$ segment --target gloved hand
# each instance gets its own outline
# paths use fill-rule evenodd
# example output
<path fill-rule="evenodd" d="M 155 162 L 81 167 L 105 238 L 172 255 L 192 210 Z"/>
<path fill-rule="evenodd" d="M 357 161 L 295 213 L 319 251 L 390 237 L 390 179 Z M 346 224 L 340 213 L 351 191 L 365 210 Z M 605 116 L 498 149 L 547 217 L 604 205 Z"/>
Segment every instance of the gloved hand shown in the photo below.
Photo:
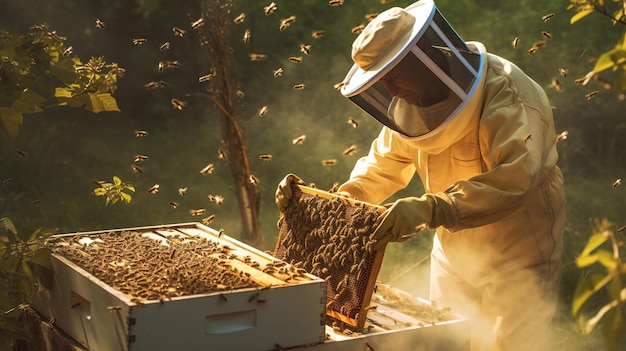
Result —
<path fill-rule="evenodd" d="M 403 241 L 414 235 L 423 229 L 427 228 L 431 221 L 432 215 L 432 204 L 426 196 L 419 197 L 412 197 L 403 198 L 396 201 L 381 215 L 380 223 L 373 233 L 372 238 L 378 241 L 373 248 L 378 251 L 384 248 L 387 243 Z"/>
<path fill-rule="evenodd" d="M 290 173 L 284 177 L 278 185 L 275 196 L 275 200 L 278 208 L 281 213 L 284 213 L 288 206 L 290 205 L 293 194 L 292 193 L 292 184 L 298 184 L 305 185 L 305 183 L 302 179 L 295 175 Z"/>

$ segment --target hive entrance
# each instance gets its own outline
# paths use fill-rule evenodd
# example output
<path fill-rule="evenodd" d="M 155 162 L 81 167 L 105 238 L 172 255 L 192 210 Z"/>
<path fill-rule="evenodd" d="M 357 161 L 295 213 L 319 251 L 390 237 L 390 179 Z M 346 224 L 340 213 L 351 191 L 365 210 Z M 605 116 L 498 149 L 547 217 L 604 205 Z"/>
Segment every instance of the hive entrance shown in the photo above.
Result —
<path fill-rule="evenodd" d="M 375 242 L 371 237 L 376 221 L 381 213 L 381 207 L 351 200 L 311 188 L 300 186 L 294 186 L 291 204 L 281 218 L 279 224 L 280 230 L 274 256 L 303 269 L 327 281 L 327 315 L 353 326 L 362 328 L 366 319 L 366 309 L 369 304 L 382 261 L 384 250 L 374 251 Z"/>

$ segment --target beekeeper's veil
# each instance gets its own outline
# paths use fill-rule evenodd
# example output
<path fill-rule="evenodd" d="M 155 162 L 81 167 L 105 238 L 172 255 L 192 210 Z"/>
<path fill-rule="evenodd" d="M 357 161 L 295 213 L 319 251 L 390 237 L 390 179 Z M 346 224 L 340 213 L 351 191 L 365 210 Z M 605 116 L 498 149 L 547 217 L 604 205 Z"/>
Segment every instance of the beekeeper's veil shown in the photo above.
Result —
<path fill-rule="evenodd" d="M 355 63 L 346 76 L 340 92 L 363 110 L 388 127 L 409 137 L 418 137 L 443 128 L 468 102 L 478 86 L 482 71 L 484 57 L 482 53 L 470 49 L 439 12 L 432 0 L 421 0 L 404 9 L 395 7 L 381 13 L 367 25 L 352 45 L 352 57 Z M 449 89 L 448 98 L 432 106 L 421 106 L 391 95 L 379 80 L 408 55 L 413 55 L 444 84 L 438 84 Z"/>

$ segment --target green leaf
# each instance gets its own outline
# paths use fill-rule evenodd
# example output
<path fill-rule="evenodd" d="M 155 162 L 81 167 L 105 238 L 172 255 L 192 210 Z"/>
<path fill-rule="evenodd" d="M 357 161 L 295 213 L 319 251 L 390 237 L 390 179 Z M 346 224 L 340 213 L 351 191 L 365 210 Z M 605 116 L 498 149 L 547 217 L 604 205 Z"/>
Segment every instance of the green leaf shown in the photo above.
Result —
<path fill-rule="evenodd" d="M 599 255 L 597 254 L 592 254 L 590 255 L 584 255 L 579 256 L 576 260 L 577 267 L 581 268 L 586 267 L 595 263 L 599 260 Z"/>
<path fill-rule="evenodd" d="M 598 59 L 598 60 L 594 66 L 593 71 L 598 73 L 607 69 L 613 68 L 626 61 L 626 50 L 624 50 L 619 48 L 615 48 L 611 50 L 602 54 Z"/>
<path fill-rule="evenodd" d="M 598 258 L 598 262 L 608 269 L 611 270 L 617 268 L 618 264 L 612 252 L 605 250 L 599 250 L 597 253 Z"/>
<path fill-rule="evenodd" d="M 30 89 L 24 89 L 19 99 L 14 102 L 12 107 L 15 111 L 23 113 L 34 113 L 43 111 L 42 105 L 47 99 L 37 94 Z"/>
<path fill-rule="evenodd" d="M 570 24 L 573 24 L 579 20 L 590 14 L 594 12 L 594 10 L 592 7 L 591 9 L 587 9 L 581 10 L 573 16 L 572 17 L 570 20 Z"/>
<path fill-rule="evenodd" d="M 607 241 L 609 237 L 606 233 L 602 232 L 601 233 L 597 233 L 592 235 L 589 239 L 586 245 L 581 254 L 581 256 L 587 255 Z"/>
<path fill-rule="evenodd" d="M 0 118 L 4 125 L 8 135 L 11 140 L 14 140 L 17 135 L 19 130 L 19 126 L 22 122 L 22 113 L 19 112 L 11 108 L 4 107 L 0 107 Z"/>
<path fill-rule="evenodd" d="M 7 316 L 0 314 L 0 336 L 16 339 L 18 338 L 25 339 L 29 336 L 28 335 L 25 330 L 22 322 L 18 318 L 12 317 Z"/>
<path fill-rule="evenodd" d="M 55 90 L 54 96 L 58 98 L 68 98 L 68 99 L 72 98 L 72 92 L 66 88 L 60 87 L 56 87 Z"/>
<path fill-rule="evenodd" d="M 608 279 L 608 275 L 604 275 L 595 273 L 588 276 L 581 278 L 577 286 L 573 296 L 572 305 L 572 315 L 575 316 L 577 315 L 582 307 L 588 300 L 592 296 L 610 281 L 610 279 Z"/>
<path fill-rule="evenodd" d="M 127 184 L 126 187 L 126 189 L 131 190 L 129 191 L 135 192 L 135 187 L 129 184 Z"/>
<path fill-rule="evenodd" d="M 130 203 L 132 198 L 131 195 L 127 194 L 128 193 L 121 192 L 120 195 L 122 198 L 122 200 L 128 203 Z"/>

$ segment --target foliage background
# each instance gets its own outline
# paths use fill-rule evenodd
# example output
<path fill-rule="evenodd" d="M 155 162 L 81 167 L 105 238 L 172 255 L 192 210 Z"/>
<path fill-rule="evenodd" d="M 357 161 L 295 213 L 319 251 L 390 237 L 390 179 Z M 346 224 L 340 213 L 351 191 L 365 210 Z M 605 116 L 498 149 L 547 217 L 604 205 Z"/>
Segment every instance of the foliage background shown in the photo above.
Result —
<path fill-rule="evenodd" d="M 41 114 L 27 115 L 14 143 L 0 136 L 0 215 L 11 218 L 21 232 L 30 232 L 39 227 L 58 228 L 61 233 L 198 221 L 202 218 L 190 216 L 189 209 L 204 208 L 217 215 L 212 227 L 225 229 L 226 233 L 237 238 L 239 229 L 237 205 L 229 200 L 230 175 L 223 160 L 218 159 L 220 133 L 211 104 L 201 96 L 204 91 L 197 78 L 208 73 L 209 61 L 189 24 L 198 18 L 199 2 L 189 0 L 102 0 L 94 1 L 60 0 L 53 2 L 3 0 L 0 16 L 0 29 L 23 34 L 33 24 L 46 23 L 64 37 L 79 57 L 104 56 L 127 70 L 114 95 L 122 112 L 93 114 L 73 109 L 54 109 Z M 413 1 L 399 0 L 383 5 L 380 0 L 346 1 L 343 6 L 333 7 L 320 0 L 277 1 L 278 11 L 268 16 L 262 14 L 269 1 L 237 0 L 234 17 L 244 11 L 246 20 L 231 27 L 236 73 L 245 96 L 241 100 L 240 114 L 248 137 L 251 166 L 264 193 L 260 216 L 267 250 L 271 250 L 276 240 L 278 212 L 274 204 L 275 185 L 290 171 L 324 189 L 346 179 L 357 157 L 364 155 L 380 127 L 332 88 L 351 67 L 350 46 L 355 37 L 350 28 L 367 21 L 363 15 L 381 11 L 391 6 L 406 6 Z M 464 39 L 482 41 L 489 50 L 516 63 L 545 88 L 553 104 L 557 131 L 568 130 L 569 138 L 559 144 L 560 164 L 565 176 L 569 209 L 562 283 L 562 304 L 567 307 L 581 273 L 573 263 L 590 235 L 592 219 L 605 217 L 620 226 L 624 225 L 625 187 L 612 188 L 613 181 L 624 176 L 626 149 L 623 91 L 607 90 L 594 81 L 583 87 L 573 81 L 590 71 L 595 58 L 610 47 L 624 34 L 600 16 L 591 16 L 574 25 L 569 25 L 568 1 L 496 0 L 459 1 L 439 0 L 437 6 Z M 380 278 L 419 296 L 427 296 L 428 257 L 430 237 L 423 236 L 389 248 Z M 93 180 L 111 180 L 114 174 L 136 187 L 132 203 L 104 206 L 104 198 L 92 196 Z M 563 349 L 584 346 L 580 340 L 570 341 L 572 321 L 565 315 L 560 317 L 562 337 L 555 341 Z M 547 45 L 531 55 L 527 51 L 535 41 L 542 40 L 541 30 L 553 34 Z M 141 175 L 131 171 L 135 153 L 148 155 L 150 159 L 140 164 L 144 171 Z M 158 61 L 179 60 L 183 67 L 157 72 Z M 418 179 L 396 196 L 421 194 L 421 186 Z M 169 83 L 166 89 L 145 90 L 145 83 L 161 79 Z M 280 19 L 296 14 L 298 20 L 282 32 L 278 30 Z M 207 200 L 207 194 L 223 194 L 225 202 L 220 208 Z M 189 103 L 181 112 L 172 108 L 169 100 L 174 97 Z M 199 171 L 208 163 L 216 163 L 214 174 L 203 176 Z M 267 61 L 250 62 L 249 53 L 268 54 Z M 311 54 L 305 57 L 297 48 L 300 43 L 311 44 Z M 342 151 L 351 145 L 357 145 L 355 156 L 342 156 Z M 291 140 L 304 133 L 307 137 L 303 145 L 292 145 Z M 183 38 L 173 36 L 174 25 L 188 31 Z M 323 28 L 327 35 L 313 40 L 310 32 Z M 560 80 L 565 90 L 559 93 L 551 83 L 554 77 Z M 140 139 L 133 135 L 135 129 L 148 130 L 149 136 Z M 336 166 L 322 167 L 321 159 L 338 159 Z M 286 70 L 282 77 L 274 78 L 271 72 L 279 66 Z M 241 39 L 245 28 L 253 35 L 247 45 Z M 160 191 L 153 195 L 146 193 L 151 185 L 160 184 Z M 304 56 L 301 65 L 290 62 L 288 56 Z M 146 45 L 133 45 L 132 38 L 148 38 Z M 357 129 L 345 122 L 351 116 L 360 122 Z M 258 109 L 267 104 L 270 112 L 259 118 Z M 260 161 L 259 154 L 273 154 L 273 161 Z M 172 49 L 160 52 L 160 44 L 169 41 Z M 596 89 L 600 93 L 588 101 L 584 95 Z M 294 91 L 293 84 L 306 83 L 304 91 Z M 96 18 L 105 22 L 105 29 L 95 28 Z M 183 198 L 176 192 L 179 187 L 189 188 Z M 558 75 L 558 68 L 568 69 L 567 78 Z M 546 22 L 540 17 L 551 12 L 555 16 Z M 180 202 L 179 209 L 170 208 L 169 201 Z M 517 49 L 510 44 L 516 36 L 520 39 Z M 28 151 L 27 159 L 16 151 Z"/>

